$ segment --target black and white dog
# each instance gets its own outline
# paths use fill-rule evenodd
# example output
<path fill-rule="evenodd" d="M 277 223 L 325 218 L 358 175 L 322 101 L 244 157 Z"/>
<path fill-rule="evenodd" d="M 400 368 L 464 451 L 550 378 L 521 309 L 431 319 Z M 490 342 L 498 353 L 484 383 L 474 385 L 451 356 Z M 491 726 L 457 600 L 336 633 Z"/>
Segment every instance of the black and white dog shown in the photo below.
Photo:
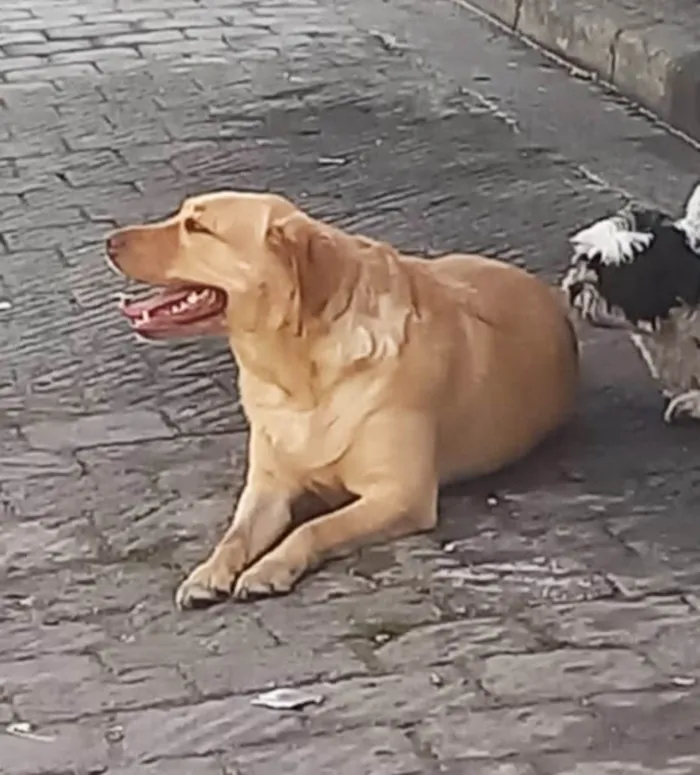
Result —
<path fill-rule="evenodd" d="M 594 326 L 617 328 L 627 330 L 668 402 L 663 418 L 669 423 L 682 415 L 700 420 L 700 183 L 688 198 L 684 216 L 674 220 L 669 214 L 656 210 L 630 206 L 610 217 L 593 223 L 569 238 L 575 254 L 561 284 L 570 304 L 582 319 Z"/>

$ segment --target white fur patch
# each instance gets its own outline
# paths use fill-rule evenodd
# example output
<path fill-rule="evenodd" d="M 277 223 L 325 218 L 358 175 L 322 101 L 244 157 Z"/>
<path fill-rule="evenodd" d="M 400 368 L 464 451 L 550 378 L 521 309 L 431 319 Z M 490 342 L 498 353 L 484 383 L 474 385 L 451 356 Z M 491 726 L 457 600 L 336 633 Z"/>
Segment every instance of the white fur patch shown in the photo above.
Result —
<path fill-rule="evenodd" d="M 685 233 L 689 247 L 694 251 L 700 254 L 700 184 L 694 190 L 688 200 L 684 217 L 675 222 L 675 227 Z"/>
<path fill-rule="evenodd" d="M 603 264 L 617 265 L 634 260 L 635 255 L 648 248 L 653 240 L 653 235 L 629 230 L 624 218 L 616 216 L 599 221 L 573 235 L 570 240 L 575 251 L 574 262 L 582 257 L 591 259 L 599 256 Z"/>

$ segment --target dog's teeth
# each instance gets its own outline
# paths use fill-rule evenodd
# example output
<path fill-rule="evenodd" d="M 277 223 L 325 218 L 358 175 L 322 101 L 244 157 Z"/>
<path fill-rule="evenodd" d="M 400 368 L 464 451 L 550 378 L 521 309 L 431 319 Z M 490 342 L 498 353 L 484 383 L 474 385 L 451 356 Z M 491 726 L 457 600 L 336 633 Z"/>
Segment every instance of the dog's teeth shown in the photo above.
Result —
<path fill-rule="evenodd" d="M 200 297 L 200 293 L 196 292 L 192 292 L 187 296 L 186 300 L 187 304 L 191 304 L 190 305 L 194 304 L 198 301 Z"/>
<path fill-rule="evenodd" d="M 147 311 L 143 311 L 141 314 L 139 321 L 140 322 L 144 323 L 149 321 L 150 319 L 150 313 Z"/>

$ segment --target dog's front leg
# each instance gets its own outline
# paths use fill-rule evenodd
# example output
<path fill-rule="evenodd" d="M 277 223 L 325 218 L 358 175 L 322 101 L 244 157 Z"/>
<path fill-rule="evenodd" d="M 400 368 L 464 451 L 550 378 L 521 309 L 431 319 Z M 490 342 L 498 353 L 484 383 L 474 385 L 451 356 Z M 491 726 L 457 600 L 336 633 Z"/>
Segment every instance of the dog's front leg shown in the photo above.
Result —
<path fill-rule="evenodd" d="M 393 539 L 432 529 L 437 521 L 437 486 L 428 484 L 424 498 L 410 503 L 398 492 L 370 492 L 349 505 L 298 527 L 277 546 L 241 574 L 234 587 L 234 597 L 239 599 L 287 593 L 301 576 L 325 560 L 367 544 L 387 539 Z"/>
<path fill-rule="evenodd" d="M 438 482 L 433 462 L 431 434 L 423 429 L 420 423 L 409 423 L 403 417 L 398 428 L 391 420 L 395 418 L 380 418 L 369 424 L 352 454 L 351 468 L 357 473 L 347 487 L 358 496 L 352 503 L 302 525 L 294 530 L 277 546 L 240 575 L 234 589 L 234 597 L 240 599 L 288 592 L 302 575 L 327 559 L 344 554 L 360 546 L 386 539 L 393 539 L 432 529 L 437 521 L 437 502 Z"/>
<path fill-rule="evenodd" d="M 179 608 L 203 607 L 230 596 L 235 581 L 242 571 L 268 550 L 284 533 L 292 520 L 292 504 L 299 492 L 273 473 L 270 466 L 254 452 L 260 448 L 251 437 L 249 471 L 244 488 L 239 499 L 231 524 L 208 558 L 191 572 L 176 591 L 176 602 Z"/>

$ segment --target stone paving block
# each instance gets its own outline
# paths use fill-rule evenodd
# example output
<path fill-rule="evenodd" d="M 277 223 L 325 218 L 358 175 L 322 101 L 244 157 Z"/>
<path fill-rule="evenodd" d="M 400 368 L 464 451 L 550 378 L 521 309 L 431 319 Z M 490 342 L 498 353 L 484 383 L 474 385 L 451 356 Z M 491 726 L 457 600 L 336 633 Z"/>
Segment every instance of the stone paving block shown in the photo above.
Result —
<path fill-rule="evenodd" d="M 45 422 L 26 427 L 25 433 L 30 443 L 39 448 L 59 450 L 93 446 L 100 444 L 131 443 L 140 440 L 170 437 L 174 435 L 173 429 L 165 423 L 160 414 L 143 410 L 118 414 L 103 414 L 79 417 L 67 422 Z"/>
<path fill-rule="evenodd" d="M 378 649 L 375 654 L 380 663 L 393 671 L 406 669 L 414 665 L 470 664 L 475 660 L 499 653 L 523 653 L 537 648 L 537 640 L 530 631 L 516 623 L 505 623 L 497 618 L 469 621 L 459 621 L 418 627 L 398 636 Z"/>
<path fill-rule="evenodd" d="M 115 725 L 122 730 L 123 738 L 122 743 L 123 757 L 128 762 L 148 763 L 162 759 L 203 756 L 218 752 L 239 750 L 240 746 L 266 745 L 295 738 L 306 739 L 301 717 L 293 714 L 281 714 L 253 706 L 248 696 L 232 696 L 228 698 L 166 709 L 153 709 L 117 715 Z"/>
<path fill-rule="evenodd" d="M 18 575 L 12 579 L 12 592 L 14 596 L 27 602 L 33 612 L 44 621 L 55 624 L 65 621 L 88 621 L 97 615 L 107 616 L 113 614 L 123 616 L 120 633 L 136 626 L 140 626 L 173 610 L 172 599 L 176 578 L 172 570 L 155 563 L 145 565 L 134 562 L 118 565 L 90 564 L 83 562 L 79 568 L 55 566 L 48 572 Z"/>
<path fill-rule="evenodd" d="M 484 699 L 477 689 L 455 669 L 448 667 L 436 672 L 425 669 L 396 675 L 351 678 L 328 683 L 309 684 L 306 688 L 327 698 L 322 705 L 309 708 L 306 712 L 308 717 L 308 728 L 313 733 L 330 732 L 348 729 L 389 724 L 398 727 L 407 727 L 430 722 L 447 723 L 451 713 L 468 713 L 470 709 L 483 705 Z"/>
<path fill-rule="evenodd" d="M 455 709 L 451 714 L 427 720 L 417 728 L 417 737 L 421 744 L 442 761 L 458 760 L 471 767 L 473 761 L 479 762 L 510 757 L 527 757 L 540 752 L 570 750 L 580 755 L 588 749 L 593 749 L 608 734 L 592 711 L 565 702 L 494 710 Z"/>
<path fill-rule="evenodd" d="M 108 62 L 114 60 L 121 62 L 125 60 L 138 60 L 141 58 L 139 52 L 134 48 L 130 48 L 124 45 L 115 45 L 111 46 L 105 46 L 99 49 L 90 49 L 80 52 L 72 52 L 54 53 L 49 56 L 49 61 L 53 64 L 61 65 L 70 62 L 88 62 L 93 64 L 99 70 L 104 62 Z"/>
<path fill-rule="evenodd" d="M 21 57 L 14 57 L 10 59 L 4 59 L 0 60 L 0 70 L 6 78 L 8 74 L 15 73 L 15 78 L 20 78 L 19 74 L 27 68 L 37 68 L 42 65 L 42 61 L 39 57 L 26 55 Z"/>
<path fill-rule="evenodd" d="M 59 82 L 63 79 L 74 78 L 87 78 L 94 77 L 98 72 L 92 63 L 73 62 L 61 64 L 48 64 L 40 60 L 36 62 L 29 62 L 29 57 L 24 57 L 25 62 L 20 69 L 13 69 L 5 72 L 5 78 L 8 83 L 27 81 L 46 82 Z"/>
<path fill-rule="evenodd" d="M 538 766 L 543 775 L 553 775 L 563 772 L 570 772 L 585 775 L 601 774 L 609 775 L 613 773 L 649 775 L 653 773 L 664 773 L 668 775 L 690 775 L 696 771 L 700 760 L 692 741 L 686 738 L 673 740 L 665 750 L 642 743 L 621 743 L 610 752 L 598 752 L 592 751 L 583 759 L 576 760 L 571 755 L 547 756 L 538 761 Z"/>
<path fill-rule="evenodd" d="M 29 32 L 22 35 L 13 35 L 10 42 L 2 46 L 5 53 L 11 57 L 32 56 L 49 56 L 61 53 L 76 53 L 93 48 L 90 40 L 84 39 L 57 41 L 48 41 L 44 35 L 38 32 Z"/>
<path fill-rule="evenodd" d="M 155 477 L 163 492 L 172 491 L 179 492 L 182 497 L 197 497 L 199 487 L 203 496 L 227 489 L 244 471 L 245 460 L 242 447 L 242 440 L 216 435 L 142 442 L 137 444 L 97 448 L 77 453 L 77 457 L 89 472 L 101 477 L 125 475 L 149 475 Z"/>
<path fill-rule="evenodd" d="M 104 770 L 103 762 L 107 759 L 109 746 L 105 736 L 105 729 L 100 723 L 91 723 L 86 720 L 79 724 L 71 723 L 46 727 L 37 727 L 36 733 L 48 738 L 48 742 L 41 743 L 5 734 L 0 738 L 3 757 L 3 773 L 10 775 L 49 775 L 53 772 L 92 772 Z"/>
<path fill-rule="evenodd" d="M 117 34 L 105 33 L 96 38 L 96 43 L 101 46 L 140 46 L 146 44 L 150 44 L 169 43 L 182 41 L 184 37 L 183 32 L 177 29 L 160 29 L 151 31 L 133 32 L 123 29 L 119 29 Z"/>
<path fill-rule="evenodd" d="M 281 654 L 280 645 L 249 612 L 234 609 L 227 607 L 219 612 L 184 621 L 175 608 L 171 598 L 167 605 L 152 612 L 144 602 L 137 603 L 129 617 L 116 616 L 108 623 L 112 639 L 101 645 L 99 651 L 102 661 L 109 669 L 118 673 L 138 668 L 150 668 L 165 666 L 179 669 L 194 689 L 193 672 L 201 667 L 203 676 L 211 664 L 209 675 L 214 678 L 218 667 L 221 671 L 222 682 L 208 687 L 211 697 L 224 696 L 240 691 L 262 688 L 269 680 L 270 654 L 279 660 Z M 223 673 L 223 659 L 228 660 L 228 671 L 237 675 L 228 676 Z"/>
<path fill-rule="evenodd" d="M 164 559 L 172 554 L 174 549 L 184 543 L 197 541 L 199 545 L 214 545 L 216 539 L 223 531 L 229 522 L 234 502 L 229 494 L 222 494 L 194 501 L 182 501 L 170 492 L 166 495 L 149 493 L 148 501 L 137 511 L 133 512 L 130 520 L 122 511 L 115 509 L 113 514 L 101 513 L 94 517 L 94 524 L 115 558 L 126 559 L 133 557 L 158 557 Z"/>
<path fill-rule="evenodd" d="M 22 449 L 18 446 L 13 449 L 5 448 L 4 454 L 0 459 L 0 481 L 4 482 L 15 481 L 23 482 L 30 478 L 37 477 L 62 476 L 76 476 L 81 472 L 76 460 L 69 455 L 43 451 Z"/>
<path fill-rule="evenodd" d="M 134 765 L 114 768 L 109 768 L 109 775 L 240 775 L 232 769 L 226 769 L 219 761 L 220 757 L 216 754 L 209 757 L 192 757 L 176 759 L 169 759 L 164 761 L 147 764 Z"/>
<path fill-rule="evenodd" d="M 5 232 L 4 237 L 8 247 L 12 250 L 23 251 L 60 250 L 67 254 L 87 245 L 95 245 L 102 242 L 104 234 L 104 228 L 93 224 L 69 224 L 59 227 L 36 228 L 30 231 L 26 230 L 19 231 L 9 230 Z"/>
<path fill-rule="evenodd" d="M 532 764 L 526 763 L 504 762 L 491 762 L 487 763 L 470 760 L 454 761 L 440 762 L 440 771 L 446 775 L 464 775 L 468 772 L 471 775 L 540 775 L 540 771 L 535 769 Z"/>
<path fill-rule="evenodd" d="M 217 652 L 204 659 L 189 664 L 182 669 L 202 696 L 215 697 L 230 692 L 247 692 L 264 690 L 274 686 L 282 687 L 326 679 L 339 680 L 349 676 L 360 676 L 369 672 L 368 665 L 345 644 L 315 648 L 299 648 L 292 644 L 277 645 L 261 648 L 241 643 L 231 649 L 220 642 Z"/>
<path fill-rule="evenodd" d="M 94 623 L 79 621 L 64 621 L 59 624 L 41 620 L 33 609 L 33 600 L 30 596 L 25 598 L 10 598 L 2 612 L 3 639 L 0 645 L 0 660 L 5 663 L 14 660 L 31 660 L 45 654 L 66 653 L 94 653 L 98 647 L 102 647 L 110 639 L 102 627 Z"/>
<path fill-rule="evenodd" d="M 661 750 L 663 742 L 672 738 L 690 744 L 697 739 L 699 726 L 697 720 L 697 710 L 700 700 L 697 685 L 687 686 L 658 692 L 604 693 L 591 700 L 590 706 L 600 717 L 602 722 L 615 729 L 618 737 L 636 744 L 655 743 L 649 746 L 650 759 L 655 754 L 666 754 Z"/>
<path fill-rule="evenodd" d="M 362 736 L 341 733 L 328 738 L 312 739 L 300 743 L 273 747 L 265 751 L 249 751 L 233 757 L 237 771 L 242 775 L 276 775 L 282 771 L 287 775 L 305 775 L 312 771 L 322 773 L 337 773 L 341 775 L 406 775 L 423 772 L 422 763 L 407 738 L 397 730 L 375 727 L 363 731 Z"/>
<path fill-rule="evenodd" d="M 67 25 L 58 27 L 52 30 L 48 30 L 46 34 L 51 39 L 59 40 L 66 39 L 94 39 L 98 41 L 107 36 L 114 36 L 121 33 L 126 34 L 130 34 L 131 28 L 128 22 L 122 22 L 114 21 L 108 22 Z"/>
<path fill-rule="evenodd" d="M 381 596 L 371 595 L 341 596 L 325 595 L 326 599 L 319 602 L 308 601 L 302 588 L 299 599 L 268 600 L 261 612 L 264 624 L 280 641 L 288 643 L 304 643 L 308 633 L 322 633 L 324 644 L 346 639 L 364 641 L 370 646 L 376 646 L 411 630 L 419 625 L 439 622 L 444 614 L 428 595 L 407 587 L 385 588 Z M 335 585 L 345 586 L 342 578 L 335 581 Z M 312 598 L 319 593 L 311 589 L 309 594 Z M 310 578 L 308 586 L 313 587 L 315 582 Z M 290 618 L 290 611 L 294 612 L 294 617 Z M 358 589 L 368 589 L 362 585 Z"/>
<path fill-rule="evenodd" d="M 136 668 L 122 671 L 118 676 L 110 675 L 100 667 L 96 659 L 89 656 L 78 656 L 61 654 L 20 661 L 0 663 L 0 684 L 8 695 L 21 717 L 41 725 L 77 719 L 118 709 L 152 705 L 154 696 L 164 703 L 188 700 L 190 691 L 175 669 L 164 667 Z"/>
<path fill-rule="evenodd" d="M 689 676 L 693 676 L 696 681 L 700 680 L 700 656 L 696 644 L 700 635 L 700 618 L 696 615 L 686 615 L 683 620 L 669 623 L 660 628 L 654 640 L 644 651 L 648 659 L 667 673 L 687 681 Z"/>
<path fill-rule="evenodd" d="M 4 574 L 21 574 L 26 568 L 31 568 L 32 572 L 46 570 L 60 564 L 95 559 L 97 552 L 97 547 L 91 538 L 88 523 L 75 517 L 70 524 L 62 524 L 51 520 L 18 522 L 8 521 L 3 524 L 3 540 L 0 546 L 0 566 Z"/>
<path fill-rule="evenodd" d="M 581 603 L 574 606 L 558 606 L 549 611 L 540 611 L 525 616 L 529 623 L 541 633 L 543 638 L 550 642 L 582 648 L 621 647 L 632 649 L 645 648 L 651 644 L 657 644 L 664 635 L 686 627 L 690 633 L 698 625 L 699 617 L 688 605 L 676 596 L 660 597 L 649 596 L 640 599 L 622 600 L 600 600 Z"/>
<path fill-rule="evenodd" d="M 630 651 L 616 650 L 575 650 L 571 649 L 533 654 L 495 655 L 483 660 L 480 680 L 486 691 L 502 700 L 521 701 L 526 697 L 537 697 L 541 699 L 583 697 L 614 688 L 621 691 L 649 688 L 664 683 L 663 675 L 639 656 Z"/>

